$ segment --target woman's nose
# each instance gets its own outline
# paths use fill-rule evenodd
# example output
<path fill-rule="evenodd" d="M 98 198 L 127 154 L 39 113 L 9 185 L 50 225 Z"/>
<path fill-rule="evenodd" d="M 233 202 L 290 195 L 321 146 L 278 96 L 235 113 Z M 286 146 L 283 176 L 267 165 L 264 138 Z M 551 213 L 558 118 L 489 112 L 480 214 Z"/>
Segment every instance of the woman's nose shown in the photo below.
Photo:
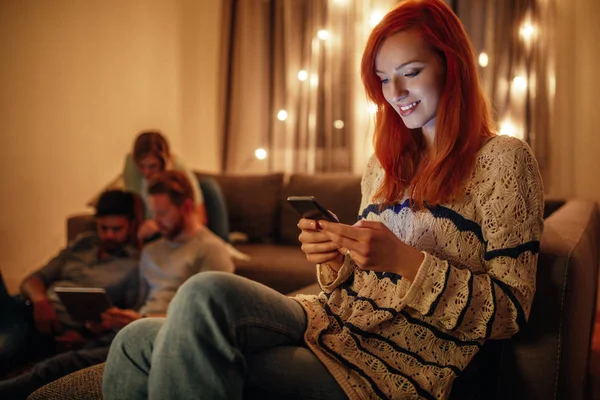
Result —
<path fill-rule="evenodd" d="M 408 96 L 408 91 L 405 86 L 396 80 L 393 83 L 392 93 L 393 99 L 396 102 L 400 101 Z"/>

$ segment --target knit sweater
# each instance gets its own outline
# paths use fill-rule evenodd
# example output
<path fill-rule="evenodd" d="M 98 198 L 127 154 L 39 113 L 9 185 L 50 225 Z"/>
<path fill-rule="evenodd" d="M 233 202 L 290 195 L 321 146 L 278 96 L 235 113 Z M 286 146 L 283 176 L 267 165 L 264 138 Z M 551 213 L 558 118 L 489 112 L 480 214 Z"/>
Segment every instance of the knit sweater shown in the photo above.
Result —
<path fill-rule="evenodd" d="M 535 291 L 537 257 L 543 225 L 543 189 L 537 164 L 528 146 L 520 140 L 505 136 L 497 136 L 486 143 L 478 153 L 474 167 L 461 198 L 450 204 L 427 206 L 425 210 L 414 211 L 406 198 L 382 210 L 372 199 L 386 174 L 374 156 L 369 161 L 361 183 L 362 195 L 359 218 L 382 222 L 402 241 L 421 251 L 425 256 L 412 283 L 398 274 L 360 270 L 348 256 L 338 272 L 325 265 L 317 265 L 317 273 L 322 292 L 317 296 L 301 295 L 296 298 L 306 311 L 308 321 L 304 340 L 333 375 L 350 399 L 390 398 L 395 399 L 445 399 L 449 396 L 454 379 L 469 363 L 487 339 L 503 339 L 513 336 L 527 320 Z"/>

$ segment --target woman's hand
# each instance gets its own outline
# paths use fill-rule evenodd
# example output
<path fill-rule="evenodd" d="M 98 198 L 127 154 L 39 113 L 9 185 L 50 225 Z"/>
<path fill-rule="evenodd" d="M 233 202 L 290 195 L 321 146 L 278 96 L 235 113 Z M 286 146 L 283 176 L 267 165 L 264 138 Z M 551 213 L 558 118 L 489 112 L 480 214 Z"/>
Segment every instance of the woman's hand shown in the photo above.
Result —
<path fill-rule="evenodd" d="M 365 270 L 371 270 L 381 272 L 393 272 L 413 281 L 424 257 L 422 253 L 413 247 L 406 244 L 397 238 L 382 222 L 362 220 L 352 226 L 324 221 L 319 221 L 319 225 L 322 229 L 320 233 L 325 235 L 343 251 L 348 252 L 350 256 L 358 267 Z"/>
<path fill-rule="evenodd" d="M 145 220 L 140 226 L 137 233 L 138 240 L 143 243 L 143 242 L 159 232 L 159 228 L 156 222 L 150 219 L 151 220 Z"/>
<path fill-rule="evenodd" d="M 317 221 L 310 219 L 302 218 L 297 225 L 302 230 L 298 238 L 302 244 L 301 249 L 306 255 L 307 260 L 316 264 L 328 263 L 332 269 L 337 270 L 340 268 L 344 258 L 343 254 L 339 251 L 339 246 L 332 242 L 328 235 L 318 230 Z"/>

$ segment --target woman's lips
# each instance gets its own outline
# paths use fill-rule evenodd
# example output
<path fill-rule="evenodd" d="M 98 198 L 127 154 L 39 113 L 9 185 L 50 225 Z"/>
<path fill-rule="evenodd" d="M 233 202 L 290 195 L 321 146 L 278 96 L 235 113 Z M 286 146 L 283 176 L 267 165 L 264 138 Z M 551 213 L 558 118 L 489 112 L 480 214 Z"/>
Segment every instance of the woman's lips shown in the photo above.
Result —
<path fill-rule="evenodd" d="M 414 102 L 406 104 L 400 105 L 398 105 L 398 111 L 400 115 L 404 117 L 407 116 L 413 112 L 420 103 L 421 101 L 419 100 Z"/>

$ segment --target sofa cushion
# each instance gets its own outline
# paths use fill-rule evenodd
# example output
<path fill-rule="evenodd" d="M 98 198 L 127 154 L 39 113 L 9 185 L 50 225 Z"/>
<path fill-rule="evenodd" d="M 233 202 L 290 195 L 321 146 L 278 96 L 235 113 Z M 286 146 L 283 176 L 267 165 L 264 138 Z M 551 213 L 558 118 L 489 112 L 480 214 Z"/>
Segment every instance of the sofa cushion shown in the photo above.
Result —
<path fill-rule="evenodd" d="M 259 282 L 276 290 L 284 294 L 301 288 L 316 282 L 316 269 L 315 264 L 307 261 L 304 253 L 301 251 L 299 246 L 291 246 L 268 244 L 241 244 L 236 246 L 237 249 L 250 256 L 250 260 L 234 260 L 237 274 Z"/>
<path fill-rule="evenodd" d="M 291 176 L 288 184 L 284 190 L 281 209 L 281 222 L 279 228 L 279 243 L 293 245 L 299 245 L 298 236 L 299 232 L 297 225 L 300 215 L 284 200 L 289 196 L 313 196 L 324 206 L 336 214 L 342 223 L 353 224 L 357 219 L 361 196 L 360 179 L 359 175 L 334 173 L 314 175 L 302 174 L 295 174 Z"/>
<path fill-rule="evenodd" d="M 277 222 L 283 183 L 283 173 L 275 173 L 255 175 L 226 175 L 197 172 L 198 179 L 209 177 L 215 178 L 220 187 L 227 204 L 227 209 L 229 216 L 229 229 L 233 232 L 241 232 L 247 235 L 251 242 L 271 242 L 276 236 Z"/>

